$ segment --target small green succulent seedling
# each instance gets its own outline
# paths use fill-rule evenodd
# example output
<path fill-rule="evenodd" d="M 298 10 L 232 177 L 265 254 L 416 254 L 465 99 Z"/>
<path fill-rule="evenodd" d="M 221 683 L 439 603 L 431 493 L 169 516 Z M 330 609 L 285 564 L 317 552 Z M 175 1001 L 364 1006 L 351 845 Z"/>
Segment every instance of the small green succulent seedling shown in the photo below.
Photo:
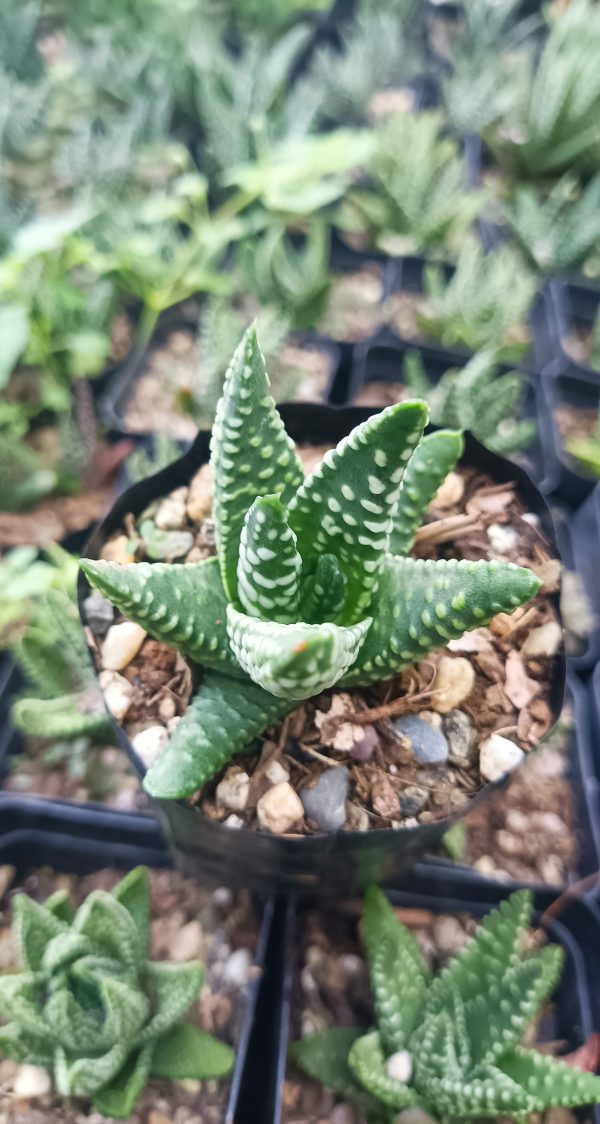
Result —
<path fill-rule="evenodd" d="M 400 922 L 383 893 L 373 887 L 366 894 L 361 931 L 370 971 L 377 1028 L 366 1034 L 360 1030 L 339 1028 L 310 1035 L 291 1046 L 291 1058 L 309 1074 L 346 1098 L 357 1097 L 364 1105 L 369 1121 L 391 1124 L 399 1111 L 415 1106 L 430 1113 L 440 1121 L 513 1117 L 521 1120 L 551 1107 L 600 1103 L 600 1079 L 551 1056 L 522 1046 L 522 1038 L 557 984 L 563 961 L 562 948 L 550 945 L 524 950 L 525 931 L 531 917 L 532 899 L 529 891 L 517 891 L 486 917 L 464 949 L 436 976 L 431 972 L 413 935 Z"/>
<path fill-rule="evenodd" d="M 593 178 L 586 186 L 579 188 L 572 176 L 567 175 L 557 182 L 549 193 L 544 196 L 537 188 L 524 186 L 517 190 L 514 200 L 507 208 L 507 216 L 512 229 L 531 265 L 545 274 L 580 269 L 600 239 L 600 174 Z"/>
<path fill-rule="evenodd" d="M 206 1079 L 221 1077 L 230 1071 L 233 1059 L 232 1049 L 182 1019 L 201 991 L 203 973 L 200 965 L 149 961 L 150 931 L 149 875 L 143 866 L 127 874 L 110 893 L 94 889 L 75 913 L 65 891 L 57 891 L 42 906 L 23 893 L 13 897 L 14 933 L 21 961 L 20 970 L 0 975 L 0 1013 L 7 1023 L 0 1027 L 0 1054 L 17 1061 L 43 1067 L 52 1074 L 58 1094 L 90 1097 L 96 1110 L 111 1119 L 128 1117 L 149 1077 Z"/>
<path fill-rule="evenodd" d="M 495 353 L 488 351 L 477 352 L 462 369 L 448 369 L 434 385 L 429 380 L 419 352 L 406 353 L 403 370 L 403 381 L 412 393 L 426 399 L 430 408 L 431 421 L 436 425 L 458 427 L 471 431 L 482 443 L 495 452 L 503 454 L 513 454 L 530 446 L 536 432 L 536 425 L 534 421 L 516 417 L 524 390 L 524 378 L 517 370 L 499 375 Z"/>
<path fill-rule="evenodd" d="M 358 426 L 305 478 L 298 455 L 269 394 L 267 374 L 253 327 L 245 334 L 228 371 L 213 430 L 211 453 L 217 558 L 191 564 L 115 563 L 85 560 L 80 565 L 91 583 L 131 619 L 205 669 L 200 687 L 167 747 L 145 776 L 146 789 L 155 796 L 177 798 L 191 794 L 264 729 L 305 700 L 333 686 L 361 686 L 386 679 L 467 630 L 485 624 L 499 611 L 511 612 L 538 591 L 539 581 L 530 570 L 496 562 L 456 560 L 423 561 L 406 557 L 427 506 L 463 449 L 460 432 L 442 431 L 423 437 L 428 408 L 419 400 L 392 406 Z"/>

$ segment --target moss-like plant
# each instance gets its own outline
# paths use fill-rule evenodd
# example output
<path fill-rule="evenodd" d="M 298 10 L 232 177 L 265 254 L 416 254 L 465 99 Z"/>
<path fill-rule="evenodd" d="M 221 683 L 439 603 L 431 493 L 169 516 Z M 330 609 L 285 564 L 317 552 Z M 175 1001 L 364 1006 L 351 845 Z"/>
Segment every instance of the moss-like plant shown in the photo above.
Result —
<path fill-rule="evenodd" d="M 150 929 L 149 881 L 147 868 L 139 867 L 127 874 L 110 893 L 94 889 L 75 913 L 64 890 L 55 892 L 42 906 L 23 893 L 13 899 L 14 933 L 21 960 L 20 970 L 0 976 L 0 1012 L 7 1023 L 0 1027 L 0 1054 L 18 1061 L 41 1066 L 51 1072 L 59 1094 L 89 1096 L 96 1110 L 113 1119 L 129 1116 L 149 1077 L 209 1079 L 227 1075 L 234 1059 L 231 1049 L 182 1019 L 199 994 L 204 976 L 200 965 L 149 961 Z"/>
<path fill-rule="evenodd" d="M 335 685 L 360 686 L 386 679 L 469 629 L 485 624 L 499 611 L 511 612 L 536 592 L 540 582 L 530 570 L 496 562 L 456 560 L 424 561 L 406 557 L 428 504 L 462 452 L 462 438 L 459 432 L 443 431 L 422 437 L 428 410 L 421 400 L 394 405 L 355 428 L 305 479 L 297 453 L 270 396 L 264 362 L 251 327 L 236 351 L 218 408 L 212 439 L 213 505 L 218 557 L 198 563 L 177 565 L 81 561 L 83 572 L 124 614 L 204 668 L 201 685 L 167 747 L 146 775 L 145 786 L 152 795 L 175 798 L 194 792 L 248 742 L 301 701 Z"/>
<path fill-rule="evenodd" d="M 600 1102 L 600 1079 L 521 1044 L 524 1034 L 555 987 L 562 967 L 562 948 L 553 946 L 524 950 L 524 935 L 531 916 L 531 893 L 519 890 L 488 915 L 465 948 L 437 976 L 432 974 L 413 935 L 402 925 L 384 895 L 373 887 L 366 895 L 361 930 L 370 970 L 377 1028 L 366 1034 L 352 1029 L 334 1029 L 309 1036 L 291 1046 L 291 1057 L 309 1074 L 345 1097 L 356 1097 L 364 1103 L 369 1120 L 390 1124 L 400 1110 L 415 1106 L 433 1114 L 438 1120 L 504 1117 L 526 1118 L 529 1114 L 557 1106 L 573 1106 Z"/>

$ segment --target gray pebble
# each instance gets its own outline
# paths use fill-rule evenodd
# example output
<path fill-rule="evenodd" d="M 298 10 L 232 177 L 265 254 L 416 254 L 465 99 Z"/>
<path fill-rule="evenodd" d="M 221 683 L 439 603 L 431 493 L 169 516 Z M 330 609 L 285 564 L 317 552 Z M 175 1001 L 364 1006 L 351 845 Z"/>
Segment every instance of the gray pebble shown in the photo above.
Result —
<path fill-rule="evenodd" d="M 447 762 L 449 750 L 447 739 L 441 731 L 422 719 L 414 715 L 406 715 L 394 720 L 393 725 L 396 733 L 409 741 L 415 758 L 420 764 L 431 765 L 441 765 Z"/>
<path fill-rule="evenodd" d="M 95 634 L 100 636 L 104 636 L 113 622 L 114 618 L 114 609 L 110 602 L 101 594 L 94 591 L 84 600 L 84 609 L 87 623 Z"/>
<path fill-rule="evenodd" d="M 473 724 L 467 713 L 454 709 L 444 716 L 443 729 L 449 745 L 449 757 L 456 759 L 458 763 L 465 763 L 470 764 L 475 762 L 478 756 L 474 736 Z"/>
<path fill-rule="evenodd" d="M 305 813 L 309 817 L 324 831 L 333 831 L 338 830 L 344 826 L 346 819 L 346 809 L 345 805 L 349 783 L 348 773 L 343 766 L 325 769 L 314 787 L 301 790 L 300 795 Z"/>
<path fill-rule="evenodd" d="M 428 790 L 417 786 L 408 786 L 400 795 L 399 799 L 401 814 L 406 817 L 411 817 L 415 816 L 425 808 L 429 798 L 429 794 Z"/>

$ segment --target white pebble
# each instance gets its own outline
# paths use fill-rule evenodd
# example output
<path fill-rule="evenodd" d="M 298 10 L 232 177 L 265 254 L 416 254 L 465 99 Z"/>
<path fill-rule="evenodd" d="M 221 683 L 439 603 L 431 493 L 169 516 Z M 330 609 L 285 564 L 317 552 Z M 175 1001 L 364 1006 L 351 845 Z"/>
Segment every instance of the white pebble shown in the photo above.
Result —
<path fill-rule="evenodd" d="M 174 936 L 169 947 L 169 959 L 181 963 L 201 959 L 204 951 L 204 936 L 201 924 L 196 920 L 192 920 L 183 926 Z"/>
<path fill-rule="evenodd" d="M 106 635 L 101 648 L 101 661 L 104 669 L 117 671 L 121 670 L 129 664 L 137 654 L 147 634 L 141 626 L 129 621 L 125 621 L 119 624 L 111 626 Z"/>
<path fill-rule="evenodd" d="M 51 1079 L 49 1073 L 44 1069 L 34 1065 L 24 1064 L 19 1067 L 13 1085 L 14 1095 L 20 1099 L 29 1099 L 46 1095 L 51 1091 Z"/>
<path fill-rule="evenodd" d="M 132 684 L 117 672 L 111 671 L 101 671 L 99 681 L 103 692 L 105 705 L 115 721 L 122 722 L 126 715 L 133 698 L 134 690 Z"/>
<path fill-rule="evenodd" d="M 250 952 L 244 948 L 240 948 L 232 953 L 225 965 L 223 976 L 225 982 L 231 986 L 237 988 L 243 987 L 248 981 L 250 975 L 252 964 L 252 958 Z"/>
<path fill-rule="evenodd" d="M 489 781 L 494 781 L 499 779 L 518 765 L 525 757 L 523 750 L 510 740 L 497 734 L 493 734 L 480 743 L 480 771 L 482 776 Z"/>
<path fill-rule="evenodd" d="M 188 496 L 188 487 L 182 487 L 177 489 L 169 496 L 164 499 L 160 505 L 154 519 L 155 526 L 162 530 L 178 530 L 186 526 L 186 507 Z"/>
<path fill-rule="evenodd" d="M 523 643 L 522 652 L 527 657 L 551 657 L 555 655 L 562 642 L 562 629 L 558 621 L 550 620 L 531 631 Z"/>
<path fill-rule="evenodd" d="M 445 714 L 457 708 L 471 693 L 475 684 L 475 671 L 470 661 L 463 657 L 452 657 L 443 656 L 439 662 L 435 679 L 432 706 L 438 713 Z"/>
<path fill-rule="evenodd" d="M 259 799 L 256 810 L 259 824 L 262 829 L 277 834 L 284 834 L 297 822 L 303 820 L 304 810 L 301 800 L 289 783 L 284 782 L 274 786 L 266 791 Z"/>
<path fill-rule="evenodd" d="M 287 769 L 283 766 L 281 762 L 277 760 L 272 760 L 265 771 L 265 775 L 272 785 L 283 783 L 289 781 L 289 777 L 290 775 Z"/>
<path fill-rule="evenodd" d="M 247 805 L 250 787 L 250 776 L 234 765 L 227 772 L 216 788 L 216 800 L 224 807 L 235 812 L 243 810 Z"/>
<path fill-rule="evenodd" d="M 234 829 L 239 829 L 244 827 L 244 823 L 243 819 L 236 814 L 232 813 L 223 821 L 223 825 L 229 828 Z"/>
<path fill-rule="evenodd" d="M 386 1072 L 389 1077 L 401 1083 L 406 1083 L 410 1080 L 412 1073 L 412 1058 L 410 1053 L 405 1050 L 400 1050 L 389 1057 L 386 1062 Z"/>
<path fill-rule="evenodd" d="M 132 747 L 148 769 L 152 765 L 167 742 L 169 737 L 168 732 L 164 726 L 158 725 L 154 725 L 140 732 L 132 739 Z"/>
<path fill-rule="evenodd" d="M 446 477 L 439 489 L 435 498 L 435 505 L 444 508 L 453 506 L 459 503 L 464 493 L 464 482 L 461 476 L 455 472 L 450 472 Z"/>
<path fill-rule="evenodd" d="M 517 533 L 512 527 L 501 524 L 491 524 L 488 528 L 488 537 L 494 551 L 500 554 L 509 554 L 516 546 L 518 542 L 518 537 Z"/>

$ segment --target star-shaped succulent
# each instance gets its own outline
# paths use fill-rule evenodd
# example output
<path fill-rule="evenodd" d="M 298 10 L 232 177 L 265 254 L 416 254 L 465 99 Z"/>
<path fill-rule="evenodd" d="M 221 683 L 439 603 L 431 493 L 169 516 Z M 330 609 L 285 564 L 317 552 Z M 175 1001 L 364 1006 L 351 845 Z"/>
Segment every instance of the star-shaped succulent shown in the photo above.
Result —
<path fill-rule="evenodd" d="M 497 612 L 511 612 L 538 591 L 539 581 L 532 572 L 509 563 L 457 560 L 417 560 L 406 557 L 428 505 L 463 450 L 461 433 L 443 430 L 423 437 L 428 407 L 418 400 L 389 407 L 355 428 L 307 477 L 270 394 L 268 379 L 254 328 L 249 328 L 234 356 L 217 411 L 211 446 L 217 557 L 194 564 L 122 564 L 85 560 L 80 564 L 89 581 L 127 617 L 204 669 L 200 687 L 168 745 L 145 776 L 146 791 L 157 797 L 180 798 L 197 790 L 238 751 L 302 700 L 333 686 L 356 687 L 384 680 L 470 629 L 486 624 Z"/>
<path fill-rule="evenodd" d="M 520 1120 L 553 1106 L 574 1106 L 600 1102 L 600 1078 L 578 1070 L 553 1057 L 522 1046 L 523 1035 L 553 990 L 562 970 L 562 948 L 553 945 L 526 950 L 524 935 L 531 916 L 531 893 L 518 890 L 486 917 L 467 946 L 437 975 L 432 974 L 413 935 L 400 922 L 381 890 L 370 888 L 365 899 L 361 932 L 369 964 L 377 1028 L 366 1034 L 353 1028 L 338 1028 L 310 1035 L 291 1046 L 291 1056 L 305 1071 L 343 1097 L 361 1101 L 372 1124 L 390 1124 L 401 1110 L 418 1106 L 441 1121 L 513 1116 Z"/>

